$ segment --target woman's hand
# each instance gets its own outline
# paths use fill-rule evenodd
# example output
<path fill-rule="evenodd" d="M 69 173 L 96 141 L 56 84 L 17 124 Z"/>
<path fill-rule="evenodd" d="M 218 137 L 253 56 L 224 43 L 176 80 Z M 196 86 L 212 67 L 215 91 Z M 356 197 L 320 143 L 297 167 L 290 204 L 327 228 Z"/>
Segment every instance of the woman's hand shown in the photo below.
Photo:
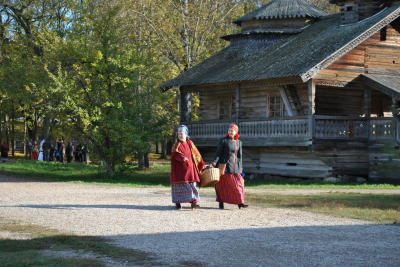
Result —
<path fill-rule="evenodd" d="M 185 157 L 183 160 L 183 162 L 187 162 L 188 160 L 189 159 Z"/>
<path fill-rule="evenodd" d="M 214 168 L 214 165 L 212 163 L 208 166 L 211 168 Z"/>

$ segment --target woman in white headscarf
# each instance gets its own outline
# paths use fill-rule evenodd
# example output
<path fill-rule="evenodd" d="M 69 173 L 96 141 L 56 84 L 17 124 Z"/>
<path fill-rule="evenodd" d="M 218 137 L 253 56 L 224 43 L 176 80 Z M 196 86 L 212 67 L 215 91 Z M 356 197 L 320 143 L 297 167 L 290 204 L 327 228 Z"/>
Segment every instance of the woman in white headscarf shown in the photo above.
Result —
<path fill-rule="evenodd" d="M 178 131 L 178 141 L 173 146 L 171 158 L 171 172 L 170 177 L 172 202 L 176 204 L 176 209 L 181 209 L 181 203 L 191 203 L 191 209 L 197 209 L 200 207 L 198 203 L 200 199 L 196 183 L 200 183 L 200 174 L 205 166 L 205 164 L 199 152 L 193 142 L 189 138 L 188 128 L 184 125 L 180 125 Z"/>
<path fill-rule="evenodd" d="M 39 148 L 39 152 L 38 161 L 43 161 L 43 144 L 45 141 L 45 140 L 44 138 L 40 144 Z"/>

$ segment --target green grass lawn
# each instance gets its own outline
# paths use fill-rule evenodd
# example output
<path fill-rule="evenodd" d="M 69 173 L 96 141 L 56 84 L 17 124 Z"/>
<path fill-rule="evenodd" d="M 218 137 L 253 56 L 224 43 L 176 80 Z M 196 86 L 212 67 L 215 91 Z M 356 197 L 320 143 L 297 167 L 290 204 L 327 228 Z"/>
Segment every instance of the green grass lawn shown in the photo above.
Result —
<path fill-rule="evenodd" d="M 43 181 L 68 182 L 106 184 L 124 186 L 147 187 L 166 187 L 170 186 L 169 179 L 170 166 L 158 165 L 159 164 L 152 165 L 150 170 L 141 171 L 137 167 L 133 166 L 126 170 L 126 175 L 117 175 L 113 177 L 108 177 L 103 167 L 96 165 L 87 165 L 78 163 L 66 164 L 68 163 L 51 162 L 29 161 L 18 161 L 13 163 L 0 164 L 0 173 L 5 174 L 12 175 L 24 178 Z"/>
<path fill-rule="evenodd" d="M 113 177 L 108 177 L 103 167 L 96 165 L 86 165 L 77 163 L 67 164 L 68 163 L 29 161 L 21 160 L 4 164 L 0 164 L 0 173 L 31 179 L 45 181 L 88 183 L 105 184 L 122 186 L 145 187 L 169 187 L 170 165 L 153 164 L 149 170 L 142 171 L 136 166 L 132 166 L 126 169 L 124 175 L 117 175 Z M 367 184 L 347 183 L 339 184 L 323 183 L 315 180 L 301 182 L 283 181 L 275 181 L 260 179 L 256 180 L 245 180 L 245 184 L 246 188 L 261 189 L 400 189 L 400 186 L 388 184 Z"/>
<path fill-rule="evenodd" d="M 400 223 L 400 194 L 375 194 L 353 193 L 330 192 L 317 195 L 286 195 L 264 194 L 252 193 L 254 194 L 246 194 L 246 201 L 248 204 L 259 205 L 267 207 L 284 208 L 294 208 L 312 212 L 328 214 L 338 217 L 345 217 L 385 223 L 395 224 Z"/>
<path fill-rule="evenodd" d="M 14 267 L 17 266 L 39 266 L 84 267 L 94 266 L 99 267 L 106 266 L 105 259 L 112 259 L 117 265 L 124 265 L 128 262 L 137 266 L 155 266 L 157 258 L 154 255 L 144 252 L 136 250 L 123 248 L 113 245 L 107 243 L 107 240 L 97 237 L 70 235 L 61 233 L 55 230 L 37 225 L 14 221 L 0 217 L 0 230 L 22 235 L 28 235 L 31 239 L 24 240 L 0 238 L 0 266 Z M 94 258 L 86 258 L 81 256 L 86 253 L 94 254 Z M 67 251 L 71 253 L 70 257 L 62 257 L 61 254 Z M 49 256 L 45 251 L 52 252 Z"/>

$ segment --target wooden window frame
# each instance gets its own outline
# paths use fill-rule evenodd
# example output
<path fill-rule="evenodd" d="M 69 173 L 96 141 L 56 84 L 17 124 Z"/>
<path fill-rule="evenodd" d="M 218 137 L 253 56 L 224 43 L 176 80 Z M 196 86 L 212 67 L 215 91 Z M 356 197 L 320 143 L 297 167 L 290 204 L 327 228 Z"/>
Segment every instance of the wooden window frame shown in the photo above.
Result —
<path fill-rule="evenodd" d="M 229 119 L 232 119 L 232 105 L 233 97 L 231 96 L 219 96 L 217 99 L 217 120 L 220 120 L 220 102 L 223 101 L 228 100 L 229 102 Z"/>
<path fill-rule="evenodd" d="M 281 101 L 280 110 L 280 116 L 275 118 L 284 117 L 285 108 L 285 104 L 282 96 L 280 92 L 274 92 L 272 93 L 268 93 L 267 98 L 267 118 L 273 118 L 275 117 L 270 117 L 270 103 L 271 97 L 280 97 Z"/>

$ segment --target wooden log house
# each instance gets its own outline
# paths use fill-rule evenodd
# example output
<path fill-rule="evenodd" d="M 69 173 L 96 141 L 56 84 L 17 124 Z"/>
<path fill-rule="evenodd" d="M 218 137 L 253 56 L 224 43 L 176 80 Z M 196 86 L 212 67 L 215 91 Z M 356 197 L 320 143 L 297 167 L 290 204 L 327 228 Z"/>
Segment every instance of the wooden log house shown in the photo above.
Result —
<path fill-rule="evenodd" d="M 400 182 L 400 121 L 398 117 L 398 107 L 400 96 L 400 2 L 367 0 L 352 1 L 340 0 L 329 0 L 341 7 L 341 12 L 331 16 L 304 0 L 275 0 L 234 21 L 241 27 L 241 33 L 221 37 L 230 42 L 229 46 L 163 85 L 165 90 L 179 85 L 181 98 L 180 122 L 189 127 L 191 137 L 201 152 L 206 162 L 210 162 L 216 149 L 219 139 L 225 135 L 230 122 L 235 122 L 239 125 L 244 154 L 244 172 L 306 178 L 321 178 L 343 174 L 366 177 L 371 181 L 386 182 Z M 200 96 L 200 108 L 199 121 L 191 121 L 190 94 L 197 91 Z"/>

